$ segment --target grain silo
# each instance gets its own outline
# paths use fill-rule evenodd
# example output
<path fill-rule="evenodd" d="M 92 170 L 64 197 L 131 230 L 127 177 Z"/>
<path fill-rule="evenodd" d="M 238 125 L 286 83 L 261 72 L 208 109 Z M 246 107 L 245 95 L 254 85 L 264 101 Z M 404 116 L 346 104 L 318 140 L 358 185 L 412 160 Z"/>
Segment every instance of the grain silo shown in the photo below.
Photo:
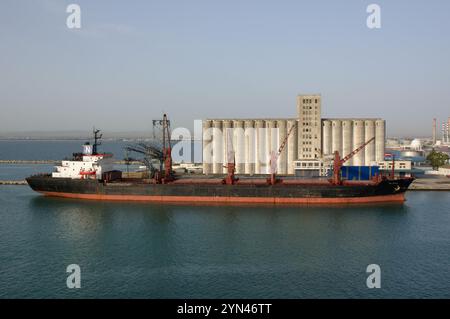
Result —
<path fill-rule="evenodd" d="M 212 155 L 213 163 L 213 174 L 220 174 L 222 173 L 223 159 L 223 146 L 222 125 L 222 121 L 220 120 L 214 120 L 213 123 L 213 134 L 212 132 L 213 138 L 213 142 L 212 140 L 213 146 L 213 157 Z"/>
<path fill-rule="evenodd" d="M 324 120 L 322 124 L 323 128 L 322 135 L 322 151 L 323 155 L 328 155 L 332 154 L 332 125 L 331 121 L 327 120 Z"/>
<path fill-rule="evenodd" d="M 255 134 L 254 121 L 252 120 L 245 120 L 244 124 L 245 144 L 245 174 L 248 174 L 253 175 L 255 172 L 255 141 L 256 139 Z"/>
<path fill-rule="evenodd" d="M 333 120 L 331 121 L 332 129 L 332 154 L 336 151 L 338 151 L 341 155 L 342 151 L 342 122 L 339 120 Z"/>
<path fill-rule="evenodd" d="M 354 120 L 353 123 L 353 150 L 357 149 L 365 143 L 365 124 L 363 120 Z M 364 166 L 365 164 L 365 153 L 363 150 L 356 153 L 353 157 L 353 165 L 356 166 Z"/>
<path fill-rule="evenodd" d="M 375 160 L 376 156 L 375 155 L 375 141 L 371 141 L 368 145 L 367 144 L 364 150 L 365 154 L 365 166 L 369 166 L 376 165 Z M 372 138 L 375 137 L 375 121 L 371 120 L 366 120 L 365 123 L 365 140 L 366 142 Z"/>
<path fill-rule="evenodd" d="M 234 150 L 235 152 L 236 174 L 241 174 L 245 173 L 245 143 L 244 122 L 241 120 L 234 120 L 233 123 Z"/>
<path fill-rule="evenodd" d="M 203 156 L 203 173 L 207 175 L 212 173 L 212 144 L 211 146 L 212 140 L 212 121 L 206 120 L 202 122 L 203 132 L 202 136 Z"/>
<path fill-rule="evenodd" d="M 255 122 L 256 138 L 256 148 L 255 169 L 255 174 L 260 174 L 262 173 L 262 169 L 265 168 L 264 163 L 266 156 L 265 147 L 266 149 L 265 140 L 266 136 L 265 135 L 264 124 L 264 120 L 256 120 Z"/>
<path fill-rule="evenodd" d="M 376 120 L 375 125 L 375 134 L 376 138 L 375 143 L 376 160 L 377 162 L 384 161 L 385 147 L 385 121 L 383 120 Z"/>
<path fill-rule="evenodd" d="M 347 155 L 351 152 L 353 151 L 353 121 L 351 120 L 343 120 L 342 123 L 342 150 L 340 153 L 341 157 L 343 157 Z M 350 166 L 353 164 L 353 161 L 354 160 L 350 159 L 343 165 Z"/>

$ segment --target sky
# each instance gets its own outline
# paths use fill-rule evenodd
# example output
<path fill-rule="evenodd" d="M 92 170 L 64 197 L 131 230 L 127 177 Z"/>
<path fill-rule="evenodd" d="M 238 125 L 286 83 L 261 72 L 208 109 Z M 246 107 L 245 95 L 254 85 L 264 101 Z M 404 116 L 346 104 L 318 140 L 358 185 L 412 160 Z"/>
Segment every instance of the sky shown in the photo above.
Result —
<path fill-rule="evenodd" d="M 166 111 L 172 121 L 172 126 L 192 127 L 194 119 L 215 118 L 290 118 L 296 116 L 296 98 L 298 94 L 320 93 L 322 97 L 322 117 L 378 117 L 386 119 L 388 136 L 431 136 L 432 118 L 444 121 L 450 116 L 450 1 L 394 0 L 341 0 L 290 1 L 240 0 L 139 1 L 85 0 L 1 0 L 0 5 L 0 132 L 29 131 L 90 131 L 94 125 L 106 131 L 151 131 L 151 121 Z M 73 2 L 81 7 L 81 29 L 69 29 L 66 24 L 67 16 L 66 7 Z M 366 7 L 373 2 L 381 7 L 381 29 L 368 29 Z"/>

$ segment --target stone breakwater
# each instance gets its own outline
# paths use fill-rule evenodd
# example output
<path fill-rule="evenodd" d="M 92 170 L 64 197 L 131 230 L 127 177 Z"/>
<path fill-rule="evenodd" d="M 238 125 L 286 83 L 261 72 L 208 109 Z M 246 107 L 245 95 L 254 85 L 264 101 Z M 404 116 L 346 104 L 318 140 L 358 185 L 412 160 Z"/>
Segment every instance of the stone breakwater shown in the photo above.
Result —
<path fill-rule="evenodd" d="M 0 180 L 0 185 L 27 185 L 27 182 L 24 180 Z"/>
<path fill-rule="evenodd" d="M 61 162 L 62 161 L 50 160 L 0 160 L 0 164 L 56 164 Z"/>

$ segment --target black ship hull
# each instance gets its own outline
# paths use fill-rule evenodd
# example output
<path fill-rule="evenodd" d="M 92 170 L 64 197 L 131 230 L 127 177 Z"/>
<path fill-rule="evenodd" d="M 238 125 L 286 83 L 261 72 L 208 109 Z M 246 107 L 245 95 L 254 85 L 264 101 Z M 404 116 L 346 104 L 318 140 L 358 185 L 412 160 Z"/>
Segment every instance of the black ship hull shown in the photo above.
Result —
<path fill-rule="evenodd" d="M 264 182 L 254 183 L 244 183 L 233 185 L 226 185 L 219 183 L 213 183 L 209 180 L 185 181 L 177 181 L 166 184 L 154 184 L 141 181 L 116 181 L 107 183 L 97 180 L 56 178 L 46 175 L 27 177 L 27 182 L 33 190 L 49 196 L 101 200 L 143 201 L 158 202 L 224 203 L 294 204 L 348 203 L 399 202 L 403 202 L 405 193 L 413 179 L 409 178 L 391 180 L 387 179 L 377 182 L 346 182 L 342 185 L 334 185 L 326 181 L 320 182 L 285 182 L 273 185 Z"/>

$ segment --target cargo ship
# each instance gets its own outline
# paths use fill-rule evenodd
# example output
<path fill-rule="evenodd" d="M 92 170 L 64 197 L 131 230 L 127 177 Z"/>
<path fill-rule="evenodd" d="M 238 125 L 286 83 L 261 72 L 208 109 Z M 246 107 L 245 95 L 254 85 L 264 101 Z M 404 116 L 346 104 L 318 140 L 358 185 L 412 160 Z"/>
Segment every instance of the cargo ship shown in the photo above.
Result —
<path fill-rule="evenodd" d="M 118 201 L 134 201 L 184 203 L 237 204 L 336 204 L 404 202 L 405 194 L 414 177 L 395 178 L 394 171 L 391 176 L 377 175 L 366 181 L 354 181 L 346 180 L 341 177 L 341 171 L 343 164 L 370 143 L 373 142 L 373 138 L 362 145 L 343 158 L 336 151 L 334 155 L 332 177 L 328 179 L 303 179 L 276 176 L 276 161 L 295 125 L 291 128 L 278 151 L 271 154 L 270 173 L 266 176 L 252 177 L 235 175 L 235 164 L 231 146 L 228 154 L 227 173 L 222 176 L 202 176 L 195 178 L 173 174 L 172 165 L 170 131 L 167 116 L 163 117 L 163 142 L 161 162 L 161 169 L 156 171 L 151 178 L 131 178 L 122 176 L 122 172 L 113 169 L 112 154 L 98 152 L 98 141 L 101 137 L 98 130 L 94 131 L 94 144 L 83 144 L 83 152 L 74 154 L 72 160 L 63 160 L 53 173 L 30 176 L 26 179 L 31 189 L 48 196 L 95 200 Z"/>

